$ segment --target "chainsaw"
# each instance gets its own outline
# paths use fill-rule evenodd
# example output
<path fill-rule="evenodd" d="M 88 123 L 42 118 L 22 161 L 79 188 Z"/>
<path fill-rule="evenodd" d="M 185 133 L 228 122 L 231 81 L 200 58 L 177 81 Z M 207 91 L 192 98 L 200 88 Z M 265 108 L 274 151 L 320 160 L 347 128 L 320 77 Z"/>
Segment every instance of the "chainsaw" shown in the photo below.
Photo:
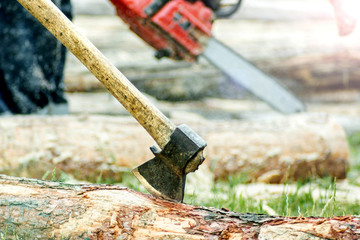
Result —
<path fill-rule="evenodd" d="M 151 0 L 110 0 L 115 7 L 117 14 L 125 23 L 129 25 L 130 29 L 151 46 L 156 49 L 155 58 L 167 57 L 176 60 L 184 60 L 192 63 L 202 56 L 228 76 L 231 80 L 236 82 L 280 112 L 287 113 L 301 112 L 305 110 L 303 103 L 299 100 L 288 90 L 280 84 L 277 80 L 266 74 L 250 63 L 237 53 L 213 37 L 211 32 L 213 23 L 216 18 L 221 18 L 228 17 L 237 11 L 241 4 L 241 0 L 236 1 L 226 0 Z"/>

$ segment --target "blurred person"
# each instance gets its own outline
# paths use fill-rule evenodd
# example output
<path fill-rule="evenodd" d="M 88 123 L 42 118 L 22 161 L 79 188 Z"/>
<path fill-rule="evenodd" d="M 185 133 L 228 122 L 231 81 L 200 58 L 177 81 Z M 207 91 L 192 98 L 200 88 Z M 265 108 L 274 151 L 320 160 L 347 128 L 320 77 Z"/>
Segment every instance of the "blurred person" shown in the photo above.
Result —
<path fill-rule="evenodd" d="M 64 114 L 68 112 L 67 102 L 64 96 L 64 69 L 66 50 L 64 46 L 23 7 L 15 0 L 0 0 L 0 115 L 15 114 Z M 52 0 L 71 20 L 71 5 L 70 0 Z"/>
<path fill-rule="evenodd" d="M 329 0 L 332 5 L 333 5 L 334 9 L 335 17 L 337 21 L 338 29 L 340 37 L 341 36 L 346 36 L 352 33 L 353 32 L 355 28 L 357 23 L 357 19 L 359 18 L 360 3 L 356 0 Z"/>

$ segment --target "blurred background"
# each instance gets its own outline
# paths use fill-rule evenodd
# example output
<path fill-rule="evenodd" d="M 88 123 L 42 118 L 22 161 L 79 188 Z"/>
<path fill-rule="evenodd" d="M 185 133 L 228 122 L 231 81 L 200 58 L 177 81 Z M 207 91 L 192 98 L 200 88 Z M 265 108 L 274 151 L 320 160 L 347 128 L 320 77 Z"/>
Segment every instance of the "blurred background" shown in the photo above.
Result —
<path fill-rule="evenodd" d="M 357 27 L 351 35 L 343 37 L 339 36 L 336 22 L 334 18 L 334 11 L 328 0 L 274 0 L 270 1 L 262 0 L 244 0 L 240 10 L 229 19 L 216 20 L 213 29 L 213 35 L 218 39 L 228 45 L 264 71 L 276 77 L 302 100 L 310 104 L 309 109 L 313 109 L 311 103 L 345 103 L 349 108 L 349 103 L 355 103 L 359 100 L 360 78 L 360 71 L 358 67 L 360 55 L 360 48 L 359 41 L 360 31 Z M 115 16 L 114 9 L 108 1 L 98 0 L 79 0 L 73 1 L 74 9 L 74 21 L 98 48 L 141 90 L 160 100 L 176 101 L 197 100 L 211 97 L 231 99 L 252 99 L 251 95 L 246 93 L 242 88 L 226 80 L 225 76 L 203 59 L 194 64 L 163 59 L 159 60 L 154 58 L 154 50 L 146 45 L 143 41 L 130 31 L 126 25 L 119 18 Z M 66 69 L 66 77 L 67 89 L 68 93 L 81 92 L 95 92 L 104 91 L 100 83 L 69 53 Z"/>

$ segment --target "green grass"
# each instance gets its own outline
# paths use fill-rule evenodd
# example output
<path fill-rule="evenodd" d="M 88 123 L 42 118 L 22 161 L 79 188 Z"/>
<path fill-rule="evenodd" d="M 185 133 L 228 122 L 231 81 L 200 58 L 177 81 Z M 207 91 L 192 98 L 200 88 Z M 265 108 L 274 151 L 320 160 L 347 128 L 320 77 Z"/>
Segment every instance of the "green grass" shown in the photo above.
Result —
<path fill-rule="evenodd" d="M 185 196 L 185 202 L 196 205 L 200 205 L 219 208 L 226 208 L 233 211 L 240 212 L 269 213 L 268 209 L 270 208 L 272 213 L 283 216 L 315 216 L 326 217 L 350 215 L 360 215 L 360 202 L 348 203 L 341 202 L 336 196 L 337 191 L 336 186 L 336 181 L 329 178 L 315 179 L 283 184 L 283 193 L 279 196 L 274 196 L 270 199 L 255 199 L 245 195 L 247 193 L 236 193 L 236 186 L 239 184 L 245 184 L 247 180 L 246 176 L 241 175 L 237 177 L 229 177 L 228 181 L 216 183 L 212 191 L 213 198 L 202 200 L 198 199 L 195 193 Z M 350 161 L 351 165 L 347 177 L 349 183 L 355 186 L 360 186 L 359 175 L 360 177 L 360 133 L 356 133 L 348 137 L 350 153 Z M 296 191 L 289 191 L 290 185 L 296 185 Z"/>
<path fill-rule="evenodd" d="M 348 203 L 341 202 L 337 197 L 337 181 L 330 178 L 314 179 L 283 184 L 283 189 L 282 193 L 272 196 L 267 196 L 263 199 L 254 198 L 247 196 L 246 192 L 240 192 L 238 189 L 239 184 L 246 184 L 248 179 L 246 174 L 241 174 L 237 176 L 230 176 L 226 181 L 218 182 L 214 184 L 208 197 L 199 197 L 197 193 L 186 194 L 183 202 L 194 205 L 222 208 L 237 212 L 246 212 L 272 214 L 283 216 L 316 216 L 325 217 L 349 215 L 360 215 L 360 202 Z M 360 177 L 360 133 L 351 135 L 348 139 L 351 159 L 351 167 L 348 173 L 348 181 L 355 186 L 360 186 L 359 175 Z M 122 184 L 123 185 L 140 192 L 147 192 L 144 188 L 131 173 L 124 173 Z M 45 174 L 43 179 L 61 181 L 67 177 L 55 169 Z M 102 173 L 97 177 L 97 183 L 110 183 L 102 179 Z"/>
<path fill-rule="evenodd" d="M 0 240 L 6 240 L 7 236 L 7 227 L 3 230 L 5 231 L 1 231 L 0 229 Z"/>
<path fill-rule="evenodd" d="M 356 186 L 360 186 L 360 132 L 358 133 L 352 134 L 352 135 L 348 137 L 348 143 L 350 151 L 350 160 L 351 166 L 348 172 L 347 177 L 350 183 Z"/>
<path fill-rule="evenodd" d="M 306 217 L 313 216 L 326 217 L 350 215 L 360 215 L 360 202 L 356 203 L 346 203 L 340 202 L 336 197 L 337 190 L 336 185 L 336 181 L 330 178 L 316 179 L 304 181 L 300 181 L 293 183 L 286 183 L 282 185 L 283 190 L 281 194 L 271 197 L 265 194 L 266 199 L 257 199 L 247 196 L 245 192 L 236 191 L 239 184 L 247 184 L 246 176 L 239 176 L 237 177 L 229 177 L 228 181 L 223 181 L 215 183 L 210 193 L 208 198 L 199 197 L 197 193 L 185 194 L 184 202 L 193 205 L 220 208 L 224 208 L 233 211 L 243 213 L 249 212 L 254 213 L 273 214 L 281 216 L 301 216 Z M 135 190 L 146 193 L 145 189 L 136 179 L 132 174 L 126 174 L 124 177 L 123 185 Z M 269 207 L 273 212 L 268 211 Z M 292 185 L 292 191 L 289 190 Z"/>
<path fill-rule="evenodd" d="M 6 226 L 5 228 L 2 232 L 0 229 L 0 240 L 6 240 L 10 239 L 19 240 L 25 240 L 28 238 L 24 237 L 23 237 L 14 232 L 13 234 L 11 231 L 10 232 Z"/>
<path fill-rule="evenodd" d="M 352 215 L 360 215 L 360 202 L 348 203 L 341 202 L 337 197 L 337 181 L 330 178 L 315 179 L 290 183 L 286 183 L 282 185 L 282 191 L 279 195 L 271 196 L 264 194 L 265 199 L 260 199 L 247 196 L 246 192 L 240 192 L 238 189 L 239 184 L 246 184 L 246 177 L 241 176 L 239 177 L 229 177 L 228 181 L 224 181 L 215 183 L 208 197 L 200 197 L 198 193 L 194 192 L 190 194 L 185 194 L 184 202 L 193 205 L 220 208 L 224 208 L 233 211 L 243 213 L 249 212 L 283 216 L 301 216 L 306 217 L 313 216 L 326 217 Z M 136 179 L 132 174 L 125 174 L 123 180 L 123 185 L 135 190 L 146 193 L 145 189 Z M 249 189 L 252 186 L 248 185 Z"/>
<path fill-rule="evenodd" d="M 55 168 L 51 171 L 46 171 L 42 177 L 42 180 L 52 181 L 61 182 L 67 182 L 65 181 L 69 180 L 69 176 L 64 172 Z"/>
<path fill-rule="evenodd" d="M 245 213 L 246 212 L 272 214 L 283 216 L 302 216 L 306 217 L 313 216 L 325 217 L 351 215 L 360 215 L 360 203 L 347 203 L 339 202 L 336 198 L 336 182 L 328 178 L 304 182 L 299 181 L 291 184 L 283 184 L 283 192 L 278 196 L 274 196 L 270 199 L 268 195 L 265 199 L 255 199 L 245 195 L 247 193 L 239 193 L 236 189 L 237 183 L 233 183 L 229 184 L 225 182 L 216 183 L 211 195 L 215 196 L 202 201 L 194 194 L 186 195 L 184 199 L 186 203 L 197 205 L 219 208 L 225 208 L 232 211 Z M 295 185 L 295 191 L 289 191 L 290 185 Z M 271 208 L 272 212 L 266 211 Z"/>
<path fill-rule="evenodd" d="M 269 199 L 255 199 L 245 195 L 247 193 L 237 193 L 236 188 L 237 184 L 246 184 L 247 178 L 243 174 L 237 177 L 229 177 L 228 181 L 216 183 L 211 193 L 214 197 L 203 200 L 198 199 L 195 193 L 185 196 L 185 201 L 192 204 L 220 208 L 226 208 L 233 211 L 240 212 L 269 213 L 265 208 L 273 210 L 270 212 L 283 216 L 315 216 L 326 217 L 350 215 L 360 215 L 360 202 L 348 203 L 342 202 L 336 198 L 337 189 L 336 180 L 329 178 L 315 179 L 304 181 L 300 181 L 292 183 L 285 183 L 283 186 L 283 193 L 279 196 L 274 196 Z M 348 174 L 348 181 L 355 186 L 360 186 L 359 175 L 360 177 L 360 133 L 356 133 L 348 137 L 350 153 L 350 161 L 351 165 Z M 295 191 L 289 191 L 290 185 L 296 185 Z"/>
<path fill-rule="evenodd" d="M 236 187 L 240 184 L 244 184 L 248 182 L 248 178 L 245 174 L 241 174 L 237 176 L 229 176 L 228 181 L 223 181 L 215 183 L 213 187 L 209 198 L 203 199 L 198 198 L 196 193 L 189 194 L 185 194 L 184 198 L 184 202 L 194 205 L 211 207 L 220 208 L 224 208 L 232 211 L 241 212 L 266 213 L 263 208 L 262 200 L 257 200 L 246 196 L 236 191 Z"/>
<path fill-rule="evenodd" d="M 336 200 L 336 182 L 329 180 L 328 184 L 328 188 L 324 188 L 320 186 L 312 182 L 305 184 L 301 182 L 297 182 L 295 192 L 289 192 L 287 184 L 284 185 L 284 190 L 281 196 L 270 200 L 268 204 L 276 212 L 280 215 L 285 216 L 315 216 L 326 217 L 344 215 L 343 211 L 337 208 L 338 204 Z M 318 193 L 318 197 L 315 197 L 315 193 L 317 193 L 312 189 L 317 189 Z M 315 188 L 314 184 L 319 186 Z"/>

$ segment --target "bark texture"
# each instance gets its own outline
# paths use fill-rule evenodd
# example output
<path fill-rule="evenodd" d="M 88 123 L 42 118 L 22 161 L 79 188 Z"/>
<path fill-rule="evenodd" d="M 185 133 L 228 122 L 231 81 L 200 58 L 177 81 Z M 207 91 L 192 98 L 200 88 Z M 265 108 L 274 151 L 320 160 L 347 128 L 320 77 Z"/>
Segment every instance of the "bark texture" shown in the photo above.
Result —
<path fill-rule="evenodd" d="M 47 172 L 56 168 L 70 175 L 79 180 L 86 180 L 94 182 L 101 175 L 103 179 L 111 179 L 116 182 L 121 181 L 122 173 L 145 162 L 153 157 L 149 147 L 155 143 L 142 127 L 133 119 L 126 117 L 94 116 L 76 116 L 48 117 L 21 116 L 17 117 L 4 117 L 0 123 L 0 173 L 16 176 L 40 178 Z M 344 178 L 348 164 L 349 154 L 345 133 L 340 125 L 326 115 L 315 114 L 299 115 L 259 121 L 232 121 L 216 122 L 204 120 L 184 119 L 186 115 L 182 114 L 183 120 L 177 119 L 181 123 L 185 122 L 207 141 L 206 156 L 205 164 L 215 173 L 216 178 L 225 178 L 231 174 L 247 173 L 250 181 L 277 183 L 285 181 L 287 171 L 290 179 L 305 178 L 309 176 L 331 176 L 340 179 Z"/>
<path fill-rule="evenodd" d="M 26 239 L 182 239 L 360 239 L 360 218 L 351 216 L 330 218 L 299 218 L 279 217 L 247 213 L 243 214 L 217 209 L 194 206 L 166 201 L 122 187 L 101 185 L 73 185 L 56 182 L 47 182 L 36 180 L 17 178 L 0 175 L 0 231 L 8 237 L 26 237 Z"/>

